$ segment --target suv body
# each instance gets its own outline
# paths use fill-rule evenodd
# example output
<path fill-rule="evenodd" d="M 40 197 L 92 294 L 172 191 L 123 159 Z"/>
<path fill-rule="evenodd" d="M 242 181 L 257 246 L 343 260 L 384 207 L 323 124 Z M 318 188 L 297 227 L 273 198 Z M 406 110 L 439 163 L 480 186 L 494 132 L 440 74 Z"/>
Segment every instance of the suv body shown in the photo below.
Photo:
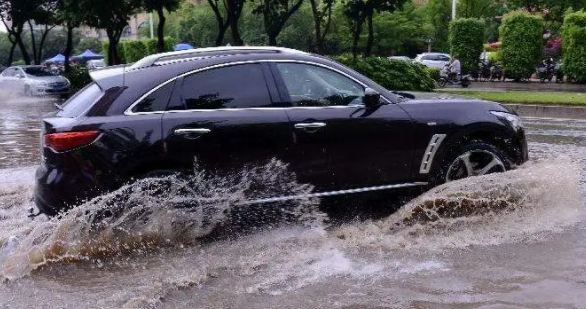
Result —
<path fill-rule="evenodd" d="M 442 53 L 423 53 L 416 56 L 414 61 L 422 64 L 428 67 L 433 68 L 441 69 L 452 61 L 450 55 Z"/>
<path fill-rule="evenodd" d="M 0 85 L 17 92 L 22 93 L 28 96 L 57 95 L 67 95 L 70 91 L 70 83 L 68 79 L 62 76 L 49 72 L 42 66 L 31 65 L 29 66 L 15 66 L 5 69 L 0 75 Z"/>
<path fill-rule="evenodd" d="M 43 118 L 42 139 L 42 162 L 36 173 L 35 201 L 42 212 L 52 215 L 105 192 L 114 190 L 135 178 L 172 171 L 187 172 L 193 169 L 194 160 L 207 170 L 220 173 L 237 170 L 246 165 L 263 164 L 274 157 L 286 162 L 301 182 L 314 184 L 316 196 L 340 196 L 351 193 L 423 186 L 462 177 L 447 177 L 446 168 L 470 151 L 461 147 L 478 144 L 481 152 L 492 153 L 494 161 L 482 163 L 489 168 L 484 173 L 507 169 L 528 159 L 523 127 L 514 113 L 497 103 L 464 99 L 441 99 L 437 98 L 409 99 L 391 92 L 352 70 L 326 58 L 289 49 L 252 47 L 201 49 L 149 56 L 129 67 L 114 67 L 92 72 L 94 82 L 76 94 L 59 110 Z"/>

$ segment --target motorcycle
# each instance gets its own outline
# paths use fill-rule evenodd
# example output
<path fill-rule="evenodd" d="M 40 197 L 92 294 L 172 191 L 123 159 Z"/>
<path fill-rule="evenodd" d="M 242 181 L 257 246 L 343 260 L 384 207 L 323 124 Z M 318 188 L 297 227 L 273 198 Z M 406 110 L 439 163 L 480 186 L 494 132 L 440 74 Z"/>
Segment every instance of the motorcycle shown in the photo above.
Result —
<path fill-rule="evenodd" d="M 440 72 L 440 76 L 439 85 L 442 88 L 447 87 L 445 86 L 449 84 L 452 85 L 460 85 L 464 88 L 467 88 L 471 83 L 471 76 L 469 75 L 458 75 L 454 77 L 453 78 L 454 74 L 450 74 L 450 68 L 448 64 L 446 64 L 442 69 Z"/>
<path fill-rule="evenodd" d="M 502 66 L 500 64 L 496 63 L 494 65 L 490 67 L 490 76 L 489 80 L 491 81 L 498 80 L 496 81 L 504 80 L 504 70 Z"/>
<path fill-rule="evenodd" d="M 556 78 L 556 83 L 563 83 L 564 79 L 564 75 L 561 61 L 559 61 L 555 64 L 554 69 L 554 74 Z"/>
<path fill-rule="evenodd" d="M 491 61 L 486 60 L 482 60 L 479 64 L 479 71 L 472 75 L 476 82 L 477 81 L 487 81 L 491 79 L 491 71 L 492 65 Z"/>
<path fill-rule="evenodd" d="M 547 60 L 544 60 L 537 68 L 537 76 L 541 83 L 543 83 L 546 81 L 551 82 L 554 76 L 554 66 L 552 58 Z"/>

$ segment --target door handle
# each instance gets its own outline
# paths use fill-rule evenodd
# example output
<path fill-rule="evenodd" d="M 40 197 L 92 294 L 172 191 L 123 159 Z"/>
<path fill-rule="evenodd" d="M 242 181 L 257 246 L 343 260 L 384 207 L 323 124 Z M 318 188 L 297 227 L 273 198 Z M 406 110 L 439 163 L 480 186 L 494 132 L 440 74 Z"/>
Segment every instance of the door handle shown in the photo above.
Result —
<path fill-rule="evenodd" d="M 298 123 L 294 125 L 294 128 L 299 129 L 317 129 L 322 128 L 326 126 L 326 123 L 320 122 L 316 122 L 312 123 Z"/>
<path fill-rule="evenodd" d="M 210 129 L 202 128 L 198 128 L 196 129 L 177 129 L 173 132 L 176 134 L 180 135 L 197 134 L 203 134 L 210 133 L 211 131 Z"/>

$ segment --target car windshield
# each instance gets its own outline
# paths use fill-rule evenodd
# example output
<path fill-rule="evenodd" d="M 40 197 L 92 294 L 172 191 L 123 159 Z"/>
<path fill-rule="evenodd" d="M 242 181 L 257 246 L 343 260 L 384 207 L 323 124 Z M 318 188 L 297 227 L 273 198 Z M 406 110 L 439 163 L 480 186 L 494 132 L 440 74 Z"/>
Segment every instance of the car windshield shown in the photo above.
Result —
<path fill-rule="evenodd" d="M 39 67 L 25 67 L 27 68 L 23 68 L 26 74 L 29 75 L 38 77 L 49 76 L 55 76 L 55 74 L 49 72 L 44 69 L 45 68 Z"/>

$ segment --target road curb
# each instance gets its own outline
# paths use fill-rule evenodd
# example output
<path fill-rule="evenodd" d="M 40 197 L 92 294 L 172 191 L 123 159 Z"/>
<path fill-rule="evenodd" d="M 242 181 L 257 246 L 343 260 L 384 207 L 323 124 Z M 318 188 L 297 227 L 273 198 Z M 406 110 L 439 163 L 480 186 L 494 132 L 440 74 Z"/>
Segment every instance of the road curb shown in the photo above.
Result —
<path fill-rule="evenodd" d="M 547 105 L 539 105 L 517 104 L 503 104 L 517 112 L 520 116 L 527 117 L 550 118 L 584 119 L 586 119 L 586 107 L 565 106 Z"/>

